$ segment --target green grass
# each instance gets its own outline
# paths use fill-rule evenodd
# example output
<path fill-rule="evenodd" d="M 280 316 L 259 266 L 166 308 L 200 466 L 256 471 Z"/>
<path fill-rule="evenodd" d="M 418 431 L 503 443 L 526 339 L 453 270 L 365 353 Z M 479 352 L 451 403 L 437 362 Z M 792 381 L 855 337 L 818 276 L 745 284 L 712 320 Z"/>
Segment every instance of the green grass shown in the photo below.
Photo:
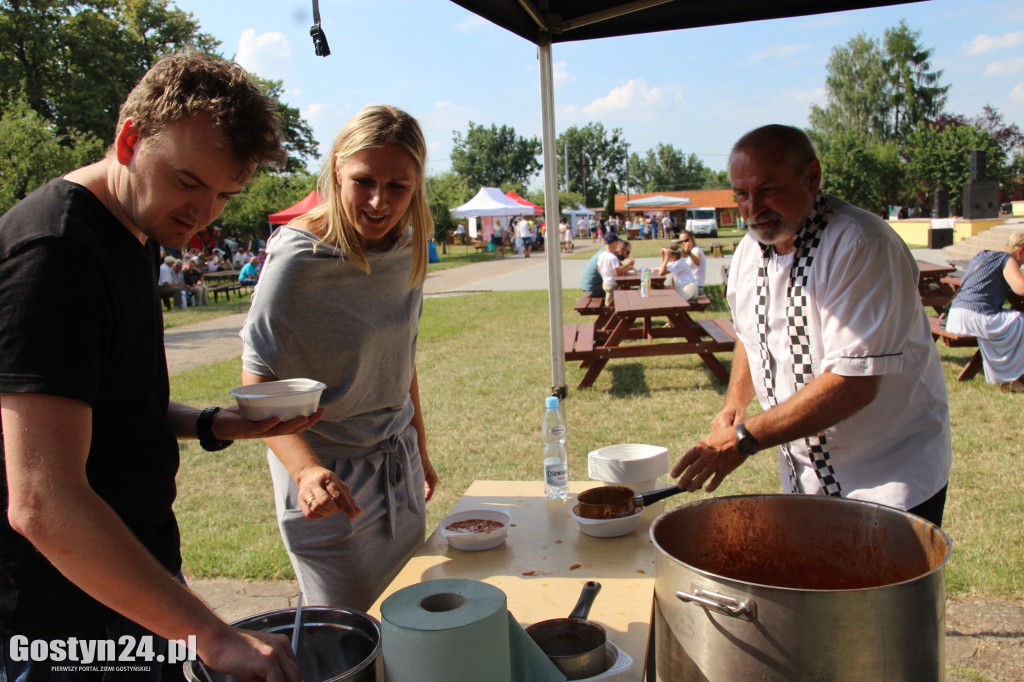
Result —
<path fill-rule="evenodd" d="M 539 480 L 539 423 L 551 383 L 546 291 L 490 293 L 426 299 L 418 346 L 418 369 L 430 454 L 442 480 L 429 509 L 428 530 L 433 528 L 474 479 Z M 944 525 L 954 542 L 954 554 L 945 574 L 951 598 L 1024 598 L 1024 548 L 1020 530 L 1024 525 L 1024 503 L 1015 474 L 1022 467 L 1022 399 L 1002 393 L 979 378 L 960 384 L 954 379 L 974 350 L 939 347 L 948 381 L 954 440 L 954 463 Z M 570 392 L 566 405 L 571 478 L 586 481 L 586 452 L 620 442 L 644 442 L 668 447 L 673 461 L 706 434 L 711 417 L 720 409 L 725 389 L 694 355 L 613 360 L 590 390 L 574 390 L 583 373 L 574 362 L 567 369 Z M 186 574 L 196 577 L 217 576 L 256 579 L 292 577 L 277 531 L 269 476 L 261 443 L 243 441 L 220 453 L 205 453 L 193 442 L 183 442 L 177 509 L 182 530 Z M 238 359 L 176 375 L 172 380 L 173 398 L 202 406 L 229 403 L 228 390 L 238 384 Z M 714 495 L 773 493 L 781 489 L 774 453 L 763 453 L 734 472 Z M 725 310 L 718 287 L 709 287 L 715 306 L 697 317 L 721 316 Z M 572 307 L 579 292 L 564 292 L 565 321 L 579 321 Z M 668 506 L 707 496 L 700 493 L 670 498 Z"/>
<path fill-rule="evenodd" d="M 183 309 L 175 309 L 171 311 L 163 309 L 164 329 L 194 324 L 199 322 L 231 314 L 248 312 L 251 294 L 247 292 L 240 295 L 233 292 L 230 302 L 222 298 L 214 304 L 211 293 L 210 304 L 205 306 L 194 306 Z"/>

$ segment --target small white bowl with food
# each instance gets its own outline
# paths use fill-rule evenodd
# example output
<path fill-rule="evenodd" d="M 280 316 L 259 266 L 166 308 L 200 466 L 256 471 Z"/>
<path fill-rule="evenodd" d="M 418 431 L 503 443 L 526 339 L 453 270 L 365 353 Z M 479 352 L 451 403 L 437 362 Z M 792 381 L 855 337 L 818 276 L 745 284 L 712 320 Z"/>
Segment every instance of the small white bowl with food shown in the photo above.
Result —
<path fill-rule="evenodd" d="M 279 417 L 283 422 L 301 416 L 310 416 L 318 409 L 321 396 L 326 385 L 321 382 L 304 378 L 294 378 L 246 385 L 233 389 L 229 392 L 236 400 L 242 417 L 251 421 L 258 421 L 272 417 Z"/>
<path fill-rule="evenodd" d="M 511 523 L 511 516 L 505 511 L 498 509 L 481 508 L 451 513 L 440 522 L 440 534 L 447 539 L 449 545 L 453 548 L 468 551 L 480 551 L 494 548 L 505 542 L 508 528 Z"/>

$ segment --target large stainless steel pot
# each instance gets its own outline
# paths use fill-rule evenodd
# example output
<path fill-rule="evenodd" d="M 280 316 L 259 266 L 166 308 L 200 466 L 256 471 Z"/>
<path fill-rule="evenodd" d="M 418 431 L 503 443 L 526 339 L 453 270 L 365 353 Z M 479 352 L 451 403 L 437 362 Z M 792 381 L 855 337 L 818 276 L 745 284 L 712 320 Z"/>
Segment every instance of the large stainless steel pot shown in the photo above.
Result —
<path fill-rule="evenodd" d="M 360 611 L 306 605 L 302 610 L 302 626 L 298 655 L 305 682 L 372 682 L 376 680 L 376 663 L 382 649 L 380 624 L 376 619 Z M 232 623 L 236 628 L 281 634 L 291 639 L 295 618 L 295 609 L 286 609 L 257 615 Z M 229 682 L 237 679 L 208 669 L 209 681 L 201 668 L 202 662 L 186 662 L 184 669 L 185 676 L 189 682 Z"/>
<path fill-rule="evenodd" d="M 813 680 L 942 680 L 944 667 L 945 566 L 953 545 L 942 529 L 911 514 L 876 504 L 819 496 L 795 495 L 755 495 L 707 499 L 683 505 L 660 516 L 651 526 L 651 537 L 657 548 L 654 621 L 657 678 L 662 681 Z"/>

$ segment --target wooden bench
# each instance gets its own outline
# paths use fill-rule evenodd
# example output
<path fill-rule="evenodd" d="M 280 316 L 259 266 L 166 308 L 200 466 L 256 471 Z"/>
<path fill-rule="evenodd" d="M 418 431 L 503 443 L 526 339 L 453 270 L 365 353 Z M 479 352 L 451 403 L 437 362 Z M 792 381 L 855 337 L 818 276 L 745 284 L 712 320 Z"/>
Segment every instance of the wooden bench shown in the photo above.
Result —
<path fill-rule="evenodd" d="M 604 297 L 594 297 L 583 295 L 575 305 L 575 311 L 582 315 L 600 315 L 605 312 L 604 301 Z"/>
<path fill-rule="evenodd" d="M 219 294 L 225 294 L 226 300 L 230 301 L 230 295 L 234 291 L 240 298 L 243 292 L 251 292 L 253 286 L 236 281 L 229 283 L 209 287 L 208 292 L 213 295 L 214 303 L 218 302 L 218 298 Z"/>
<path fill-rule="evenodd" d="M 704 319 L 696 321 L 713 340 L 718 343 L 734 343 L 737 339 L 735 330 L 731 319 L 725 318 L 718 318 L 714 319 Z"/>
<path fill-rule="evenodd" d="M 722 257 L 724 254 L 724 244 L 719 241 L 714 241 L 710 243 L 709 242 L 708 246 L 711 252 L 714 257 Z"/>
<path fill-rule="evenodd" d="M 481 240 L 475 240 L 472 245 L 477 252 L 488 252 L 489 243 Z"/>
<path fill-rule="evenodd" d="M 945 325 L 945 319 L 929 316 L 931 331 L 934 340 L 941 340 L 948 347 L 954 348 L 961 347 L 977 347 L 978 343 L 976 337 L 967 335 L 955 334 L 946 330 Z M 978 349 L 956 379 L 960 381 L 967 381 L 973 378 L 982 368 L 982 357 Z"/>
<path fill-rule="evenodd" d="M 584 323 L 574 324 L 570 323 L 563 326 L 565 358 L 568 361 L 582 360 L 584 363 L 592 357 L 594 349 L 595 323 Z"/>

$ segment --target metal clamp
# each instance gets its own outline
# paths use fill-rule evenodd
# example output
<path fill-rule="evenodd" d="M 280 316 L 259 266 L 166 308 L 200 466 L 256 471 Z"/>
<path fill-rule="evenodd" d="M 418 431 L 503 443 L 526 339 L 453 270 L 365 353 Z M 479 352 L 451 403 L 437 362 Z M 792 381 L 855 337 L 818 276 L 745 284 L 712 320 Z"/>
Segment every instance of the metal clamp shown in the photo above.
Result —
<path fill-rule="evenodd" d="M 755 621 L 757 613 L 756 602 L 749 598 L 741 600 L 734 597 L 723 595 L 695 585 L 691 585 L 692 593 L 677 591 L 676 596 L 679 600 L 698 604 L 706 608 L 724 615 L 751 622 Z"/>

